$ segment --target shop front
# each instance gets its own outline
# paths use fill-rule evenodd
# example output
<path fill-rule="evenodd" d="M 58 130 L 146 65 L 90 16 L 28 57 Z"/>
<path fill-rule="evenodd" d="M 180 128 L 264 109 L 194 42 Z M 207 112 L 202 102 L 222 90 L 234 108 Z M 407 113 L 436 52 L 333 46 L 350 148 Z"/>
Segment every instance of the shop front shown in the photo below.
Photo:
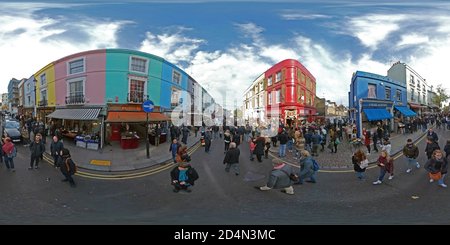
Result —
<path fill-rule="evenodd" d="M 77 147 L 92 149 L 96 150 L 102 148 L 103 128 L 103 116 L 100 115 L 102 108 L 65 108 L 63 109 L 57 109 L 52 113 L 47 116 L 51 121 L 60 126 L 64 127 L 62 134 L 64 137 L 74 141 Z"/>
<path fill-rule="evenodd" d="M 393 106 L 394 102 L 392 101 L 361 100 L 360 108 L 357 112 L 359 117 L 356 121 L 357 130 L 358 134 L 357 137 L 361 137 L 363 127 L 367 130 L 371 130 L 377 128 L 378 122 L 381 126 L 384 122 L 387 125 L 391 125 L 391 128 L 388 130 L 392 130 L 394 126 L 391 121 L 394 117 L 393 116 Z"/>
<path fill-rule="evenodd" d="M 139 147 L 139 140 L 146 140 L 147 113 L 143 111 L 142 105 L 116 104 L 108 104 L 108 114 L 106 120 L 106 142 L 108 143 L 114 141 L 120 141 L 121 145 L 123 149 L 131 149 Z M 160 107 L 155 106 L 154 112 L 148 113 L 149 129 L 148 128 L 149 136 L 149 141 L 154 144 L 154 131 L 156 127 L 163 128 L 170 120 L 170 118 L 160 113 Z M 162 132 L 160 143 L 164 143 L 166 140 L 166 133 Z"/>

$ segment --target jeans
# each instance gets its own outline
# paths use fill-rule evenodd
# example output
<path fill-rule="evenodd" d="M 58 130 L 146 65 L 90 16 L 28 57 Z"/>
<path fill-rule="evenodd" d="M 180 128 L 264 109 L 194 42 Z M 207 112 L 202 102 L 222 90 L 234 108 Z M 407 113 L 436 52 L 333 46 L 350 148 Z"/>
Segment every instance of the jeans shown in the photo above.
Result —
<path fill-rule="evenodd" d="M 254 156 L 253 152 L 255 151 L 251 150 L 250 151 L 250 160 L 253 160 L 254 158 L 254 157 L 253 154 Z"/>
<path fill-rule="evenodd" d="M 406 158 L 406 162 L 409 169 L 411 169 L 412 165 L 412 164 L 417 165 L 418 165 L 418 161 L 417 163 L 416 159 L 410 158 Z"/>
<path fill-rule="evenodd" d="M 293 143 L 294 143 L 292 139 L 288 141 L 288 149 L 289 151 L 293 151 Z"/>
<path fill-rule="evenodd" d="M 74 182 L 73 178 L 71 174 L 62 174 L 65 176 L 66 180 L 68 180 L 72 185 Z"/>
<path fill-rule="evenodd" d="M 299 150 L 294 150 L 296 151 L 295 155 L 295 159 L 296 157 L 297 159 L 300 152 Z"/>
<path fill-rule="evenodd" d="M 443 184 L 444 179 L 445 175 L 446 174 L 442 174 L 442 179 L 438 180 L 438 182 L 440 185 Z"/>
<path fill-rule="evenodd" d="M 59 165 L 58 162 L 60 156 L 58 155 L 53 155 L 54 164 L 54 168 L 55 167 Z"/>
<path fill-rule="evenodd" d="M 358 176 L 362 179 L 365 179 L 364 176 L 363 172 L 357 172 Z"/>
<path fill-rule="evenodd" d="M 172 158 L 174 162 L 174 164 L 177 164 L 176 157 L 177 155 L 172 153 Z"/>
<path fill-rule="evenodd" d="M 385 173 L 380 167 L 380 174 L 379 181 L 382 181 L 387 171 L 387 173 L 391 172 L 388 170 L 387 169 Z"/>
<path fill-rule="evenodd" d="M 231 164 L 227 163 L 226 166 L 225 170 L 227 171 L 225 172 L 229 172 L 229 169 L 232 167 L 235 173 L 238 174 L 239 174 L 238 164 L 236 163 Z"/>
<path fill-rule="evenodd" d="M 313 174 L 310 178 L 311 182 L 316 182 L 316 180 Z M 304 179 L 300 179 L 297 183 L 303 184 L 305 180 Z"/>
<path fill-rule="evenodd" d="M 305 150 L 307 150 L 308 145 L 309 147 L 312 151 L 311 143 L 305 143 Z"/>
<path fill-rule="evenodd" d="M 10 157 L 5 156 L 5 164 L 8 169 L 14 169 L 14 163 L 13 158 L 8 158 Z"/>
<path fill-rule="evenodd" d="M 286 156 L 285 152 L 286 150 L 286 144 L 280 144 L 279 155 L 279 157 L 284 157 Z"/>
<path fill-rule="evenodd" d="M 37 156 L 31 155 L 30 168 L 31 166 L 32 168 L 35 161 L 35 166 L 37 167 L 39 163 L 40 154 L 39 156 Z"/>
<path fill-rule="evenodd" d="M 318 151 L 319 145 L 317 144 L 313 144 L 312 153 L 313 156 L 318 156 Z"/>

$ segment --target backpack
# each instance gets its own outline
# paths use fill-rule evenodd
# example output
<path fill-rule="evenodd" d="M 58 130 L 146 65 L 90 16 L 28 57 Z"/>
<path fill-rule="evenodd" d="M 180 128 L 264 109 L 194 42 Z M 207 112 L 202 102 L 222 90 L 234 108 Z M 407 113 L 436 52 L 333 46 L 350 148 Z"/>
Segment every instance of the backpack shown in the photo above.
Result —
<path fill-rule="evenodd" d="M 70 166 L 67 161 L 69 160 L 67 159 L 71 159 L 71 157 L 67 157 L 69 158 L 66 158 L 65 163 L 68 171 L 70 172 L 71 168 L 70 170 Z M 75 168 L 74 169 L 74 173 L 73 174 L 77 173 L 77 167 L 74 163 Z"/>
<path fill-rule="evenodd" d="M 17 148 L 15 144 L 13 147 L 13 152 L 10 154 L 6 154 L 9 158 L 13 158 L 16 157 L 17 153 Z"/>
<path fill-rule="evenodd" d="M 317 161 L 315 159 L 311 160 L 313 161 L 313 169 L 314 171 L 318 171 L 320 169 L 318 163 L 317 165 Z"/>

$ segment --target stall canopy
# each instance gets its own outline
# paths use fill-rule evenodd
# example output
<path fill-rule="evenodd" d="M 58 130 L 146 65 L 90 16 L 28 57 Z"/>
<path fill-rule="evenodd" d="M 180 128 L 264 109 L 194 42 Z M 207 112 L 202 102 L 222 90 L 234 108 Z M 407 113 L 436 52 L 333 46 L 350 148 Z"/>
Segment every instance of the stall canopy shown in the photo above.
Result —
<path fill-rule="evenodd" d="M 406 107 L 400 106 L 395 106 L 395 108 L 401 112 L 404 116 L 409 117 L 413 116 L 417 116 L 417 114 L 413 111 Z"/>
<path fill-rule="evenodd" d="M 363 108 L 363 110 L 365 113 L 369 121 L 383 120 L 386 119 L 392 119 L 393 117 L 386 109 L 382 108 Z"/>
<path fill-rule="evenodd" d="M 84 109 L 58 109 L 56 110 L 52 113 L 46 116 L 46 117 L 51 118 L 61 119 L 78 120 L 96 120 L 98 117 L 101 108 L 88 108 Z"/>
<path fill-rule="evenodd" d="M 114 111 L 110 111 L 106 120 L 106 122 L 146 122 L 147 120 L 147 113 L 141 112 L 132 112 Z M 160 113 L 156 112 L 151 112 L 153 113 L 148 113 L 148 116 L 149 122 L 160 121 L 168 121 L 172 120 L 168 117 Z"/>

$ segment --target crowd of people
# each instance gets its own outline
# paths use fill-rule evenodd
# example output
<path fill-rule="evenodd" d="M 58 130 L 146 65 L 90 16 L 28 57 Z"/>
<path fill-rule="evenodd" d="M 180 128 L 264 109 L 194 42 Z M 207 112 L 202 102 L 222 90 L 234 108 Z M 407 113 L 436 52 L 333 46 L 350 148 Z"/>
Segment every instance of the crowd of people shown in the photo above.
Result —
<path fill-rule="evenodd" d="M 20 124 L 20 129 L 22 137 L 23 146 L 28 148 L 30 152 L 30 164 L 27 170 L 38 169 L 40 160 L 43 160 L 43 155 L 45 151 L 47 131 L 51 132 L 50 133 L 52 140 L 50 147 L 50 154 L 53 158 L 53 166 L 61 171 L 65 178 L 62 182 L 69 182 L 72 188 L 76 187 L 74 180 L 72 176 L 76 173 L 77 167 L 71 158 L 70 151 L 64 147 L 63 140 L 60 127 L 52 121 L 48 129 L 49 130 L 44 129 L 44 125 L 42 121 L 33 117 L 27 117 L 23 115 L 15 115 L 7 114 L 10 118 L 17 120 Z M 7 132 L 2 132 L 2 135 L 0 151 L 0 163 L 5 162 L 7 169 L 13 172 L 15 171 L 14 158 L 16 157 L 18 150 L 16 145 L 12 143 L 11 139 Z M 1 114 L 2 125 L 5 121 L 5 115 Z"/>

